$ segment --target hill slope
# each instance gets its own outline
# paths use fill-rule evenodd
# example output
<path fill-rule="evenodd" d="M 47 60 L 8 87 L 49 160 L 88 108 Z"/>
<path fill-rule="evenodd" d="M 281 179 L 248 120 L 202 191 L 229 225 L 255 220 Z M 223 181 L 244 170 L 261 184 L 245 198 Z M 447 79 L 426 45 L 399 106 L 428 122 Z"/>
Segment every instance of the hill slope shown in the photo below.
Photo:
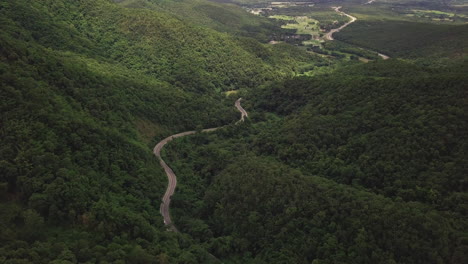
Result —
<path fill-rule="evenodd" d="M 86 262 L 114 262 L 147 263 L 156 259 L 160 262 L 209 262 L 206 251 L 190 239 L 166 232 L 159 211 L 159 203 L 166 184 L 166 178 L 151 152 L 151 143 L 171 133 L 202 126 L 216 126 L 234 121 L 237 116 L 229 101 L 218 91 L 255 86 L 283 75 L 289 75 L 299 63 L 292 57 L 280 66 L 259 55 L 263 51 L 269 53 L 270 49 L 251 39 L 252 47 L 239 45 L 239 38 L 212 30 L 191 25 L 169 13 L 156 10 L 123 7 L 109 1 L 15 1 L 0 1 L 0 19 L 2 26 L 0 37 L 1 121 L 0 202 L 0 260 L 9 263 L 27 262 L 48 263 L 55 261 Z M 306 54 L 301 60 L 305 61 L 312 58 Z"/>
<path fill-rule="evenodd" d="M 167 159 L 179 177 L 180 189 L 174 197 L 176 221 L 180 229 L 208 244 L 216 255 L 238 263 L 460 263 L 467 260 L 465 252 L 467 191 L 465 162 L 467 141 L 465 135 L 468 130 L 466 111 L 466 62 L 439 69 L 423 68 L 407 62 L 388 60 L 346 67 L 329 75 L 296 78 L 255 90 L 244 102 L 253 123 L 208 135 L 201 135 L 168 145 Z"/>
<path fill-rule="evenodd" d="M 225 262 L 245 263 L 466 263 L 467 198 L 466 171 L 466 62 L 458 60 L 442 65 L 419 66 L 410 61 L 390 60 L 367 63 L 349 62 L 328 67 L 330 61 L 289 45 L 267 45 L 260 42 L 277 26 L 263 19 L 241 13 L 239 8 L 201 1 L 140 1 L 1 0 L 0 5 L 0 187 L 0 263 L 217 263 L 213 255 Z M 222 91 L 239 90 L 252 120 L 208 134 L 199 134 L 171 142 L 163 154 L 180 179 L 174 199 L 173 220 L 183 233 L 167 232 L 158 210 L 167 180 L 151 151 L 157 141 L 176 132 L 223 125 L 237 120 L 238 114 Z M 313 69 L 315 65 L 325 66 L 313 77 L 294 77 L 300 70 Z"/>

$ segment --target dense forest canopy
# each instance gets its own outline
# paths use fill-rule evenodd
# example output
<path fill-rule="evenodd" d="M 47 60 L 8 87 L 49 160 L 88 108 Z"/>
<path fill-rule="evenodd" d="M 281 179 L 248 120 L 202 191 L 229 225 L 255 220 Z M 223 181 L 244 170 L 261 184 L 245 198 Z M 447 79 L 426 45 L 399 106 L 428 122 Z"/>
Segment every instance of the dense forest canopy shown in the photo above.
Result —
<path fill-rule="evenodd" d="M 229 242 L 223 252 L 237 260 L 239 251 L 249 251 L 256 261 L 275 262 L 279 256 L 271 253 L 283 250 L 281 255 L 291 263 L 308 263 L 315 260 L 319 263 L 388 263 L 460 263 L 465 249 L 467 201 L 466 166 L 466 98 L 466 63 L 437 72 L 429 68 L 420 68 L 404 62 L 393 61 L 347 67 L 328 76 L 297 78 L 253 91 L 249 102 L 257 114 L 251 117 L 257 122 L 211 135 L 203 135 L 175 143 L 168 148 L 170 161 L 181 180 L 181 187 L 175 198 L 176 214 L 183 231 L 211 242 L 214 251 L 221 250 L 218 236 Z M 363 239 L 365 249 L 357 249 L 357 239 Z M 279 115 L 271 120 L 271 112 Z M 270 241 L 282 241 L 276 245 Z M 318 214 L 323 216 L 318 223 Z M 243 261 L 254 261 L 246 257 Z"/>
<path fill-rule="evenodd" d="M 397 1 L 366 5 L 361 1 L 334 1 L 351 13 L 359 20 L 335 35 L 337 40 L 324 42 L 277 41 L 278 36 L 295 36 L 294 30 L 284 28 L 288 22 L 248 13 L 241 5 L 271 1 L 140 0 L 44 1 L 0 0 L 0 263 L 412 263 L 468 263 L 467 105 L 467 33 L 463 7 L 444 8 L 440 1 Z M 162 156 L 177 175 L 178 182 L 170 212 L 179 232 L 169 232 L 159 211 L 168 178 L 151 151 L 155 144 L 167 136 L 184 131 L 222 126 L 219 130 L 176 139 L 163 148 Z M 273 15 L 314 17 L 324 31 L 345 24 L 346 17 L 335 24 L 336 14 L 329 1 L 316 1 L 307 9 L 285 6 Z M 239 96 L 250 118 L 237 124 L 239 114 L 233 106 Z M 383 61 L 377 51 L 392 56 Z"/>

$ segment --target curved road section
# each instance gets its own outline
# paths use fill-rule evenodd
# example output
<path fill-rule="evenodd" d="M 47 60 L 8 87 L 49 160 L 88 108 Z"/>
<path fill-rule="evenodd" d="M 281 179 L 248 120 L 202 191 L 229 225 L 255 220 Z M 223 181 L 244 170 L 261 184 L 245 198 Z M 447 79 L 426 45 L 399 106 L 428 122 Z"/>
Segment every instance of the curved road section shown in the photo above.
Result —
<path fill-rule="evenodd" d="M 248 118 L 248 113 L 244 110 L 240 104 L 240 103 L 242 99 L 240 97 L 237 101 L 236 99 L 235 106 L 241 114 L 241 117 L 239 121 L 237 122 L 242 122 L 244 121 L 247 116 Z"/>
<path fill-rule="evenodd" d="M 333 36 L 332 35 L 337 32 L 338 32 L 349 25 L 357 20 L 357 18 L 345 13 L 341 11 L 340 12 L 341 6 L 339 7 L 331 7 L 338 13 L 344 15 L 350 18 L 351 20 L 340 27 L 335 29 L 330 30 L 325 36 L 324 38 L 327 40 L 334 40 Z"/>
<path fill-rule="evenodd" d="M 351 20 L 340 27 L 335 29 L 330 30 L 324 37 L 324 39 L 329 40 L 334 40 L 333 35 L 334 33 L 338 32 L 349 25 L 357 20 L 357 18 L 341 11 L 340 12 L 341 6 L 338 7 L 331 7 L 338 13 L 344 15 L 350 18 Z M 390 58 L 390 57 L 384 54 L 380 53 L 378 53 L 378 57 L 379 56 L 385 60 Z M 372 3 L 374 0 L 370 1 L 369 0 L 368 4 Z"/>
<path fill-rule="evenodd" d="M 164 223 L 171 231 L 178 232 L 171 220 L 169 210 L 171 199 L 171 197 L 174 193 L 177 183 L 177 179 L 175 174 L 173 171 L 161 157 L 161 151 L 164 146 L 169 142 L 176 138 L 194 134 L 197 132 L 195 131 L 187 131 L 181 133 L 175 134 L 164 139 L 157 144 L 154 149 L 153 152 L 159 160 L 161 165 L 165 171 L 168 178 L 168 186 L 166 191 L 162 199 L 162 202 L 160 206 L 160 212 L 164 219 Z M 243 122 L 248 115 L 248 113 L 244 110 L 240 104 L 242 99 L 240 98 L 235 102 L 235 106 L 241 114 L 241 119 L 237 122 Z M 217 127 L 215 128 L 202 129 L 202 132 L 212 132 L 223 127 Z"/>

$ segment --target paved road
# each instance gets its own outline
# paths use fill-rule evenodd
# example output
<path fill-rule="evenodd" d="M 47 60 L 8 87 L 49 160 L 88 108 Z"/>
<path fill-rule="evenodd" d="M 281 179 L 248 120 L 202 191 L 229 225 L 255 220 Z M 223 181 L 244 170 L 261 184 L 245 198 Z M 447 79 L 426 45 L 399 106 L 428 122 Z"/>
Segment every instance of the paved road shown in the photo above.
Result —
<path fill-rule="evenodd" d="M 379 55 L 382 59 L 386 60 L 390 58 L 390 57 L 381 53 L 378 53 L 378 57 Z"/>
<path fill-rule="evenodd" d="M 162 199 L 162 202 L 160 206 L 160 213 L 163 215 L 164 223 L 171 231 L 178 232 L 178 231 L 172 222 L 169 211 L 171 197 L 174 193 L 177 183 L 177 179 L 175 174 L 173 171 L 161 157 L 161 151 L 164 146 L 169 142 L 176 138 L 194 134 L 197 132 L 195 131 L 188 131 L 180 133 L 168 137 L 159 142 L 154 148 L 153 152 L 159 160 L 161 165 L 164 169 L 169 181 L 167 189 Z M 237 122 L 243 122 L 246 116 L 248 118 L 248 113 L 244 110 L 240 104 L 242 99 L 240 98 L 235 102 L 235 106 L 241 113 L 241 119 Z M 203 129 L 202 132 L 209 132 L 217 130 L 222 127 Z"/>
<path fill-rule="evenodd" d="M 339 7 L 332 7 L 335 11 L 346 16 L 350 18 L 351 20 L 340 27 L 335 29 L 330 30 L 325 36 L 325 39 L 328 40 L 334 40 L 333 36 L 332 35 L 337 32 L 338 32 L 349 25 L 357 20 L 357 18 L 345 13 L 341 11 L 340 12 L 341 6 Z"/>
<path fill-rule="evenodd" d="M 357 18 L 348 14 L 347 14 L 342 11 L 340 11 L 341 7 L 332 7 L 335 11 L 348 17 L 352 20 L 348 22 L 340 27 L 339 28 L 330 30 L 324 37 L 324 39 L 329 40 L 334 40 L 333 35 L 334 33 L 338 32 L 349 25 L 357 20 Z M 378 56 L 385 60 L 389 59 L 390 57 L 384 54 L 380 53 L 378 53 Z M 372 3 L 374 1 L 369 1 L 368 4 Z"/>
<path fill-rule="evenodd" d="M 242 99 L 243 98 L 239 98 L 237 101 L 236 99 L 235 106 L 238 110 L 239 111 L 241 112 L 241 119 L 237 122 L 243 122 L 245 117 L 248 117 L 248 113 L 244 110 L 240 104 L 240 103 Z"/>

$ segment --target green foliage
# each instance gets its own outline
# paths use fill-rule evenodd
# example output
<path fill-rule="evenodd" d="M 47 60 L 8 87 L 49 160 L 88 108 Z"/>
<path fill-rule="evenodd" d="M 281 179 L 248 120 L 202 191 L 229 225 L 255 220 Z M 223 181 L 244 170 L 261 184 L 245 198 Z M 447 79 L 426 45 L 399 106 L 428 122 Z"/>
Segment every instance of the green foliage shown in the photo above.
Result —
<path fill-rule="evenodd" d="M 122 5 L 135 8 L 142 8 L 169 11 L 180 19 L 195 24 L 214 29 L 221 32 L 227 32 L 231 34 L 246 37 L 251 37 L 263 42 L 268 42 L 270 35 L 281 30 L 278 23 L 263 17 L 256 16 L 247 12 L 238 6 L 234 5 L 222 5 L 206 0 L 188 0 L 170 1 L 153 0 L 149 1 L 139 0 L 126 0 L 121 2 Z"/>
<path fill-rule="evenodd" d="M 0 143 L 1 220 L 0 255 L 5 263 L 29 262 L 38 263 L 113 262 L 125 260 L 134 263 L 147 263 L 157 258 L 164 262 L 202 262 L 208 256 L 204 248 L 194 248 L 193 241 L 166 233 L 159 211 L 159 202 L 166 185 L 166 177 L 136 127 L 141 120 L 158 128 L 154 140 L 174 132 L 193 128 L 199 125 L 204 127 L 217 126 L 234 120 L 236 115 L 230 103 L 217 91 L 235 86 L 249 87 L 275 71 L 262 60 L 231 43 L 235 38 L 208 30 L 194 28 L 167 14 L 154 11 L 122 8 L 107 1 L 80 2 L 58 1 L 2 1 L 0 10 L 2 26 L 0 37 L 1 120 Z M 251 74 L 242 84 L 234 81 Z M 186 34 L 187 39 L 171 37 L 180 34 Z M 258 76 L 262 68 L 267 75 Z M 253 68 L 246 67 L 250 62 Z"/>
<path fill-rule="evenodd" d="M 329 5 L 316 5 L 312 6 L 293 6 L 282 8 L 278 8 L 268 13 L 273 15 L 278 14 L 292 16 L 307 16 L 319 21 L 320 28 L 327 31 L 334 28 L 338 28 L 349 20 L 348 18 L 339 14 L 332 9 L 331 9 Z"/>
<path fill-rule="evenodd" d="M 332 76 L 301 77 L 268 86 L 254 92 L 242 103 L 257 123 L 231 127 L 212 134 L 178 140 L 169 145 L 165 157 L 179 177 L 179 188 L 174 198 L 174 215 L 181 230 L 210 245 L 211 252 L 235 262 L 287 263 L 460 263 L 467 260 L 461 252 L 467 246 L 464 241 L 467 195 L 465 159 L 467 118 L 463 110 L 466 106 L 464 85 L 467 81 L 464 72 L 466 63 L 454 63 L 450 67 L 434 69 L 396 60 L 388 60 L 346 67 L 335 71 Z M 283 117 L 272 118 L 269 112 L 275 112 Z"/>
<path fill-rule="evenodd" d="M 435 57 L 441 57 L 446 56 L 458 58 L 466 56 L 468 45 L 468 25 L 443 25 L 424 23 L 402 21 L 382 20 L 375 20 L 363 21 L 359 20 L 334 35 L 336 39 L 359 46 L 382 52 L 392 57 L 403 57 L 412 58 L 428 56 Z"/>
<path fill-rule="evenodd" d="M 247 14 L 239 7 L 202 1 L 138 0 L 111 1 L 107 0 L 85 1 L 46 0 L 42 1 L 2 0 L 0 4 L 0 164 L 0 263 L 217 263 L 218 259 L 241 263 L 466 263 L 467 198 L 466 173 L 466 62 L 443 60 L 437 56 L 465 52 L 463 26 L 442 26 L 390 23 L 383 26 L 391 32 L 398 25 L 409 25 L 405 35 L 420 29 L 424 40 L 431 29 L 443 40 L 459 39 L 442 52 L 444 44 L 422 45 L 398 40 L 394 42 L 409 51 L 395 54 L 408 57 L 436 52 L 437 62 L 421 59 L 417 63 L 394 60 L 326 67 L 329 62 L 288 44 L 267 45 L 260 42 L 281 31 L 276 22 Z M 159 212 L 159 204 L 167 183 L 166 176 L 151 152 L 156 141 L 176 132 L 234 123 L 238 116 L 231 101 L 220 92 L 238 89 L 252 118 L 209 134 L 201 133 L 174 141 L 165 148 L 164 155 L 180 179 L 171 210 L 177 226 L 184 234 L 167 232 Z M 324 44 L 333 50 L 369 57 L 351 45 L 335 42 Z M 369 42 L 369 49 L 393 51 L 379 40 Z M 296 74 L 310 71 L 314 78 L 291 78 Z M 369 26 L 382 28 L 377 20 Z"/>
<path fill-rule="evenodd" d="M 464 66 L 435 71 L 430 69 L 423 71 L 412 65 L 393 61 L 369 64 L 345 69 L 342 76 L 338 71 L 331 77 L 306 78 L 288 81 L 268 91 L 265 100 L 256 100 L 258 106 L 284 114 L 297 113 L 289 117 L 274 137 L 274 142 L 279 142 L 274 153 L 284 161 L 318 175 L 322 175 L 345 184 L 362 185 L 371 190 L 390 196 L 398 196 L 406 200 L 415 200 L 446 206 L 453 192 L 464 192 L 467 186 L 463 184 L 464 169 L 461 165 L 464 157 L 463 131 L 467 130 L 464 112 L 464 84 L 466 80 L 463 70 Z M 346 77 L 351 72 L 357 75 L 364 70 L 363 74 L 375 76 L 374 80 L 368 78 Z M 299 146 L 307 152 L 303 153 L 288 149 L 287 146 Z M 259 142 L 273 140 L 269 138 Z"/>
<path fill-rule="evenodd" d="M 378 53 L 374 52 L 361 48 L 339 41 L 328 41 L 323 44 L 323 47 L 328 50 L 337 51 L 345 53 L 354 55 L 368 59 L 374 60 L 379 58 Z"/>

